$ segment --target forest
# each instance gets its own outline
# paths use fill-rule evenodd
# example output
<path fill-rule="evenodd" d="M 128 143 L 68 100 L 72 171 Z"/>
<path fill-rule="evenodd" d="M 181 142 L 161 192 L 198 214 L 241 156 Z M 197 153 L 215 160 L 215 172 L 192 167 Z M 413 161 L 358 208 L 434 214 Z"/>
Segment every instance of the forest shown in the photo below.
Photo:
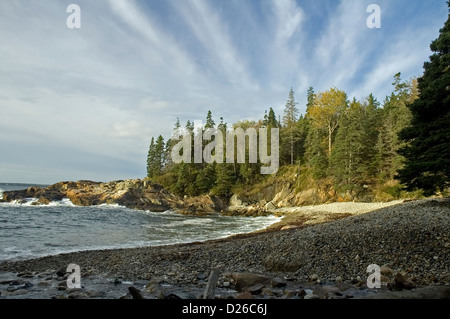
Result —
<path fill-rule="evenodd" d="M 271 106 L 265 112 L 264 117 L 256 121 L 243 120 L 229 125 L 221 116 L 217 124 L 211 111 L 207 112 L 203 130 L 215 128 L 225 133 L 230 128 L 254 129 L 279 128 L 279 175 L 294 171 L 299 189 L 315 184 L 328 183 L 337 191 L 348 191 L 363 192 L 369 189 L 373 192 L 384 193 L 393 198 L 412 196 L 429 196 L 435 194 L 446 194 L 450 185 L 450 74 L 450 26 L 448 20 L 441 30 L 439 38 L 432 42 L 430 47 L 434 54 L 424 64 L 424 73 L 421 77 L 403 80 L 400 73 L 393 75 L 392 92 L 381 101 L 371 93 L 361 100 L 349 98 L 346 92 L 334 87 L 324 92 L 315 92 L 313 87 L 308 88 L 306 113 L 300 115 L 294 89 L 290 89 L 282 114 L 276 114 Z M 177 140 L 165 139 L 160 135 L 156 138 L 152 137 L 148 152 L 147 165 L 147 177 L 161 184 L 177 195 L 195 196 L 209 194 L 227 198 L 241 189 L 253 187 L 271 177 L 260 174 L 261 163 L 238 162 L 221 164 L 188 162 L 174 163 L 171 158 L 171 151 Z M 183 127 L 178 118 L 173 129 L 186 129 L 195 139 L 194 123 L 189 119 Z"/>

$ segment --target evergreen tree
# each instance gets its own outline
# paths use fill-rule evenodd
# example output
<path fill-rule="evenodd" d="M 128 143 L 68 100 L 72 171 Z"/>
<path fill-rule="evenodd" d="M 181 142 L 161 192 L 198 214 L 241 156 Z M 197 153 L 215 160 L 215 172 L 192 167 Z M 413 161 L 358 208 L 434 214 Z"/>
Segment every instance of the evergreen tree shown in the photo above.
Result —
<path fill-rule="evenodd" d="M 152 178 L 154 176 L 153 167 L 155 159 L 155 147 L 154 136 L 153 138 L 152 136 L 151 141 L 149 148 L 147 159 L 147 176 L 148 178 Z"/>
<path fill-rule="evenodd" d="M 181 125 L 178 117 L 177 116 L 177 120 L 175 124 L 175 130 L 177 130 L 181 128 Z"/>
<path fill-rule="evenodd" d="M 223 155 L 224 157 L 223 162 L 215 165 L 216 174 L 216 178 L 215 185 L 212 190 L 212 194 L 222 197 L 227 198 L 231 195 L 231 191 L 236 179 L 235 163 L 231 164 L 226 163 L 225 156 L 226 156 L 225 151 Z M 227 123 L 223 123 L 223 118 L 221 118 L 221 122 L 218 126 L 218 128 L 222 133 L 224 139 L 223 144 L 225 147 L 226 143 Z"/>
<path fill-rule="evenodd" d="M 206 120 L 205 129 L 211 129 L 215 127 L 215 123 L 212 117 L 212 112 L 209 110 L 207 114 Z"/>
<path fill-rule="evenodd" d="M 315 96 L 313 87 L 309 87 L 308 91 L 307 92 L 307 110 L 314 106 L 314 100 Z"/>
<path fill-rule="evenodd" d="M 403 164 L 404 158 L 397 153 L 400 148 L 405 146 L 405 142 L 401 141 L 398 136 L 399 132 L 409 125 L 411 118 L 411 113 L 406 104 L 413 99 L 411 87 L 410 83 L 406 82 L 401 82 L 401 74 L 399 73 L 394 76 L 394 92 L 385 100 L 381 114 L 381 124 L 378 136 L 376 159 L 376 165 L 379 177 L 381 182 L 393 179 L 396 174 L 397 170 L 401 168 Z"/>
<path fill-rule="evenodd" d="M 278 126 L 278 121 L 277 121 L 275 113 L 272 107 L 270 107 L 268 116 L 267 125 L 268 127 L 273 128 L 279 127 Z"/>
<path fill-rule="evenodd" d="M 165 144 L 164 139 L 161 134 L 159 135 L 155 143 L 155 150 L 154 167 L 153 176 L 157 176 L 161 175 L 164 167 L 165 161 Z"/>
<path fill-rule="evenodd" d="M 376 142 L 378 141 L 379 129 L 381 124 L 380 115 L 380 104 L 371 92 L 363 105 L 363 114 L 362 128 L 364 132 L 362 144 L 363 144 L 363 157 L 364 167 L 363 169 L 364 173 L 363 177 L 366 183 L 373 183 L 376 176 L 376 153 L 377 155 Z"/>
<path fill-rule="evenodd" d="M 283 126 L 281 134 L 282 144 L 282 148 L 281 155 L 288 153 L 289 155 L 289 161 L 292 166 L 294 164 L 295 150 L 295 144 L 298 140 L 298 136 L 296 128 L 298 113 L 297 102 L 295 101 L 293 88 L 291 88 L 289 94 L 289 98 L 285 106 L 283 118 Z"/>
<path fill-rule="evenodd" d="M 341 123 L 336 135 L 335 144 L 330 157 L 330 162 L 331 174 L 338 186 L 344 186 L 347 188 L 351 188 L 363 182 L 364 166 L 364 144 L 365 140 L 364 131 L 364 124 L 365 116 L 362 104 L 354 99 L 350 104 L 348 111 L 341 115 L 342 116 Z"/>
<path fill-rule="evenodd" d="M 214 164 L 206 164 L 204 168 L 198 172 L 195 182 L 195 186 L 199 194 L 207 194 L 214 187 L 216 180 L 216 170 L 215 166 L 220 164 L 212 163 Z"/>
<path fill-rule="evenodd" d="M 310 87 L 307 92 L 307 102 L 306 113 L 304 122 L 305 138 L 304 147 L 305 151 L 304 156 L 304 161 L 312 171 L 312 175 L 314 179 L 319 179 L 325 177 L 326 175 L 328 164 L 328 159 L 324 142 L 326 138 L 326 134 L 325 130 L 317 125 L 314 125 L 314 119 L 311 113 L 312 108 L 314 107 L 316 96 L 313 87 Z"/>
<path fill-rule="evenodd" d="M 424 74 L 418 81 L 418 88 L 421 96 L 408 106 L 412 114 L 411 125 L 400 131 L 400 139 L 407 144 L 398 151 L 406 158 L 405 166 L 398 171 L 398 178 L 406 185 L 408 190 L 423 189 L 426 195 L 430 195 L 438 191 L 443 191 L 450 186 L 450 14 L 437 39 L 432 42 L 430 48 L 434 52 L 429 61 L 424 63 Z M 450 0 L 448 6 L 450 11 Z"/>

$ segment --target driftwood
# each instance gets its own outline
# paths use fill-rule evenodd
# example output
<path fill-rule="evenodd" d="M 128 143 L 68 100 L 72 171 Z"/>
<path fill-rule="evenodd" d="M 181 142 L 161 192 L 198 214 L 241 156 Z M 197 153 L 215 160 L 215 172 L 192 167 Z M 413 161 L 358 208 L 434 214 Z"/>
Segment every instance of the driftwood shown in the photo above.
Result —
<path fill-rule="evenodd" d="M 207 285 L 206 285 L 203 297 L 203 299 L 212 299 L 214 298 L 217 282 L 219 275 L 219 271 L 215 269 L 216 270 L 212 270 L 209 277 Z"/>

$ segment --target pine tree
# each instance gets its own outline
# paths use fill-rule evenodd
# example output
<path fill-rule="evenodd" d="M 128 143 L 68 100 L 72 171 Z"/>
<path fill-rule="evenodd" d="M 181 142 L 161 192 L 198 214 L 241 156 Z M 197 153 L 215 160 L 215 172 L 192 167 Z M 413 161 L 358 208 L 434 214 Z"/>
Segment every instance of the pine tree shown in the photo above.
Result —
<path fill-rule="evenodd" d="M 375 97 L 371 93 L 367 98 L 363 105 L 363 109 L 364 115 L 362 124 L 364 133 L 362 142 L 363 146 L 363 159 L 364 165 L 363 172 L 364 170 L 363 178 L 366 184 L 373 183 L 376 176 L 376 156 L 377 152 L 376 145 L 376 141 L 378 141 L 379 129 L 381 124 L 380 117 L 380 104 Z"/>
<path fill-rule="evenodd" d="M 153 176 L 160 176 L 162 173 L 164 167 L 165 159 L 165 145 L 164 138 L 160 135 L 159 135 L 155 143 L 154 151 L 155 153 L 154 161 L 153 165 Z"/>
<path fill-rule="evenodd" d="M 430 57 L 430 61 L 424 63 L 424 74 L 418 81 L 418 88 L 421 96 L 408 106 L 412 114 L 411 125 L 400 132 L 400 137 L 402 141 L 408 144 L 400 149 L 399 153 L 406 158 L 405 166 L 398 171 L 398 178 L 406 185 L 408 190 L 423 189 L 425 195 L 430 195 L 438 191 L 443 191 L 450 186 L 450 14 L 437 39 L 432 42 L 430 47 L 434 54 Z M 448 6 L 450 12 L 450 0 Z"/>
<path fill-rule="evenodd" d="M 230 164 L 226 163 L 225 158 L 226 155 L 224 151 L 224 159 L 222 163 L 215 165 L 216 175 L 215 185 L 212 190 L 212 194 L 222 197 L 227 198 L 231 195 L 231 191 L 234 184 L 236 180 L 235 175 L 236 177 L 235 164 Z M 221 122 L 218 126 L 218 130 L 222 131 L 223 140 L 224 138 L 223 145 L 226 145 L 227 123 L 224 123 L 223 118 L 221 118 Z"/>
<path fill-rule="evenodd" d="M 212 112 L 209 110 L 207 114 L 206 120 L 205 129 L 211 129 L 215 127 L 215 123 L 212 117 Z"/>
<path fill-rule="evenodd" d="M 285 106 L 283 119 L 282 142 L 283 147 L 285 150 L 289 149 L 290 164 L 292 165 L 294 164 L 295 150 L 295 144 L 298 139 L 296 128 L 298 113 L 297 102 L 295 101 L 293 88 L 291 88 L 289 94 L 289 98 Z M 282 151 L 281 153 L 287 153 Z M 288 148 L 285 146 L 289 145 Z"/>
<path fill-rule="evenodd" d="M 267 126 L 271 128 L 275 128 L 278 127 L 278 121 L 277 121 L 275 113 L 272 107 L 270 107 L 267 122 Z"/>
<path fill-rule="evenodd" d="M 151 141 L 149 148 L 147 159 L 147 177 L 149 178 L 153 178 L 154 176 L 153 167 L 155 159 L 155 147 L 154 136 L 153 138 L 152 136 Z"/>
<path fill-rule="evenodd" d="M 364 131 L 364 110 L 362 104 L 354 99 L 350 104 L 349 109 L 342 115 L 341 123 L 336 135 L 335 144 L 330 157 L 330 166 L 331 170 L 330 174 L 333 176 L 335 181 L 338 186 L 344 186 L 347 188 L 352 188 L 363 182 L 362 177 L 364 170 L 364 144 L 365 140 Z"/>
<path fill-rule="evenodd" d="M 411 113 L 407 105 L 413 98 L 411 87 L 411 82 L 402 82 L 400 72 L 394 76 L 394 92 L 385 100 L 381 114 L 381 124 L 378 136 L 376 159 L 376 165 L 380 182 L 392 180 L 396 174 L 397 170 L 403 166 L 404 158 L 398 154 L 398 150 L 406 145 L 400 140 L 398 134 L 406 127 L 410 124 L 411 118 Z"/>
<path fill-rule="evenodd" d="M 304 161 L 312 171 L 312 175 L 314 179 L 320 179 L 326 176 L 328 164 L 328 158 L 326 152 L 326 148 L 324 145 L 326 134 L 325 130 L 317 125 L 313 125 L 314 118 L 311 113 L 312 108 L 314 107 L 316 96 L 313 87 L 310 87 L 307 92 L 307 103 L 305 119 L 304 123 L 305 137 L 304 147 L 305 151 L 304 156 Z"/>

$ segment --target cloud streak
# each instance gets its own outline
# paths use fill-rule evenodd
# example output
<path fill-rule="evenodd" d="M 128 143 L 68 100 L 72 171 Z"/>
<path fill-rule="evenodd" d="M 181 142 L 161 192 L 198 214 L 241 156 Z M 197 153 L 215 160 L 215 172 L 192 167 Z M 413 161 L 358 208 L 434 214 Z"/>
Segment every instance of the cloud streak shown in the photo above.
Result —
<path fill-rule="evenodd" d="M 425 6 L 419 1 L 379 1 L 382 11 L 382 30 L 370 30 L 365 26 L 367 1 L 316 1 L 276 0 L 266 1 L 236 0 L 139 1 L 131 0 L 77 1 L 82 11 L 82 28 L 76 31 L 65 27 L 67 1 L 37 2 L 19 0 L 0 2 L 0 163 L 0 182 L 56 182 L 60 179 L 94 178 L 100 180 L 144 177 L 147 148 L 152 136 L 169 136 L 177 117 L 183 122 L 204 119 L 208 110 L 212 110 L 217 123 L 222 115 L 228 124 L 245 119 L 260 119 L 268 107 L 273 107 L 277 115 L 281 115 L 290 87 L 294 88 L 301 112 L 305 109 L 307 87 L 313 86 L 317 93 L 334 85 L 359 99 L 373 92 L 381 101 L 390 92 L 393 75 L 401 71 L 404 79 L 421 73 L 423 63 L 429 56 L 429 43 L 436 38 L 447 16 L 445 3 L 431 2 Z"/>

